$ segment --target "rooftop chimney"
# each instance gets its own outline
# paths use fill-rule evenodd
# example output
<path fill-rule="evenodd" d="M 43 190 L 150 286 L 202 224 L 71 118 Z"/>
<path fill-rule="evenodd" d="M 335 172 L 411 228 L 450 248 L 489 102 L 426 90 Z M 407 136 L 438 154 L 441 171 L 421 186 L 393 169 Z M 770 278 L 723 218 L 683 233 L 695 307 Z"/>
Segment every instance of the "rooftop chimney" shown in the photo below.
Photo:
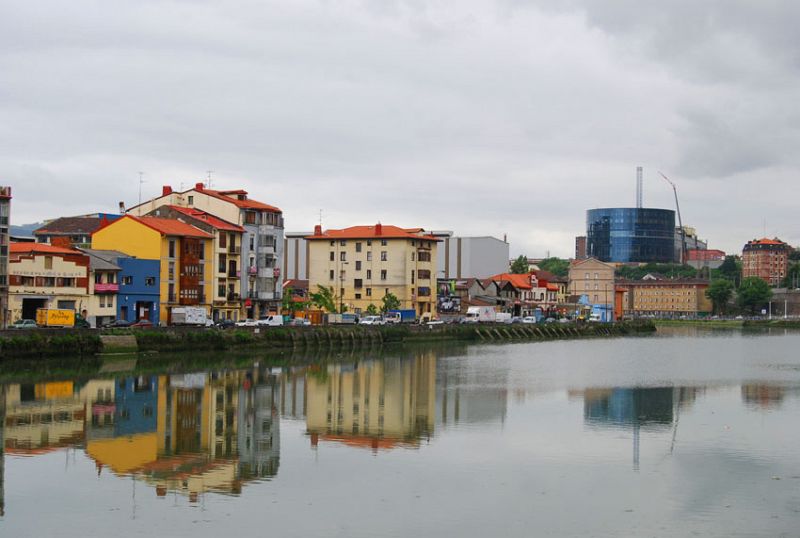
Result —
<path fill-rule="evenodd" d="M 322 235 L 322 226 L 318 224 L 319 225 L 315 225 L 314 230 L 314 234 L 315 236 L 319 236 Z"/>
<path fill-rule="evenodd" d="M 382 227 L 381 223 L 377 223 L 375 226 L 374 231 L 375 229 L 375 235 L 378 236 L 382 235 Z"/>
<path fill-rule="evenodd" d="M 162 196 L 166 196 L 171 194 L 173 192 L 171 186 L 165 185 L 166 186 L 162 186 Z"/>
<path fill-rule="evenodd" d="M 204 185 L 202 182 L 198 182 L 195 186 L 195 190 L 199 191 L 203 191 L 204 189 Z"/>
<path fill-rule="evenodd" d="M 119 210 L 120 214 L 125 214 L 126 212 L 125 205 L 123 201 L 120 201 L 119 204 Z"/>

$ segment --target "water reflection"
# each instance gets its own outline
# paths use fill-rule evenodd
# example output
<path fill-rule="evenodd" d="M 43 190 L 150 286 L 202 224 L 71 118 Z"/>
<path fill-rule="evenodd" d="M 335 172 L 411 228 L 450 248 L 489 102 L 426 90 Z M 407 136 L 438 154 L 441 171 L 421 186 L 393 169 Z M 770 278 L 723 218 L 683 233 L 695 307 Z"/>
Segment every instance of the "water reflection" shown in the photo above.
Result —
<path fill-rule="evenodd" d="M 114 484 L 116 475 L 145 485 L 149 499 L 170 496 L 192 503 L 206 497 L 226 501 L 238 495 L 237 505 L 263 501 L 255 492 L 291 500 L 307 494 L 300 479 L 320 479 L 313 494 L 325 489 L 359 495 L 344 483 L 326 484 L 337 473 L 373 473 L 374 483 L 405 484 L 396 477 L 414 467 L 404 465 L 411 459 L 426 462 L 426 473 L 438 473 L 469 491 L 475 472 L 500 497 L 519 474 L 522 488 L 505 499 L 512 505 L 525 497 L 532 482 L 537 484 L 537 498 L 555 494 L 563 476 L 587 491 L 597 484 L 581 481 L 599 460 L 618 463 L 602 472 L 622 471 L 625 477 L 612 476 L 633 490 L 649 475 L 698 471 L 706 453 L 718 454 L 734 434 L 723 425 L 773 419 L 781 407 L 792 410 L 791 397 L 800 394 L 795 381 L 719 381 L 700 377 L 695 386 L 667 383 L 679 377 L 659 369 L 671 363 L 653 360 L 652 386 L 638 386 L 637 381 L 648 377 L 637 373 L 627 383 L 603 376 L 596 364 L 577 355 L 560 363 L 532 353 L 545 347 L 519 347 L 531 353 L 499 359 L 495 348 L 486 347 L 483 352 L 452 357 L 438 349 L 413 350 L 386 357 L 365 354 L 277 366 L 260 364 L 238 369 L 215 368 L 191 373 L 157 373 L 0 385 L 0 514 L 4 511 L 4 480 L 8 456 L 40 457 L 69 446 L 87 457 L 89 486 L 92 472 Z M 686 432 L 678 439 L 695 450 L 677 451 L 667 464 L 662 454 L 672 453 L 679 428 Z M 731 469 L 751 456 L 745 449 L 729 449 Z M 364 462 L 364 455 L 376 464 L 356 470 L 335 466 L 342 462 Z M 745 448 L 753 441 L 742 427 L 733 429 Z M 784 369 L 764 368 L 754 372 L 783 376 Z M 311 461 L 322 463 L 303 474 L 298 468 Z M 761 452 L 755 472 L 768 467 Z M 606 365 L 624 372 L 612 356 Z M 445 472 L 457 468 L 467 479 Z M 640 468 L 640 460 L 649 473 L 630 472 Z M 250 486 L 269 481 L 258 490 Z M 444 500 L 450 491 L 438 491 Z"/>

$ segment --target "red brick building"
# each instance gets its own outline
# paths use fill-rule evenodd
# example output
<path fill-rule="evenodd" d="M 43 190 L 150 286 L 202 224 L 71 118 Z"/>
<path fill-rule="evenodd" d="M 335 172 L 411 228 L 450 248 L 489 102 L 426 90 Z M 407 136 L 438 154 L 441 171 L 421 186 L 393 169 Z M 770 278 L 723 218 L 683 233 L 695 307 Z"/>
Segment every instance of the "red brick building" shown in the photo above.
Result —
<path fill-rule="evenodd" d="M 750 241 L 744 246 L 742 255 L 743 267 L 743 278 L 753 277 L 753 276 L 761 278 L 774 287 L 780 286 L 781 282 L 786 276 L 788 268 L 788 256 L 792 249 L 789 245 L 778 239 L 764 239 Z"/>

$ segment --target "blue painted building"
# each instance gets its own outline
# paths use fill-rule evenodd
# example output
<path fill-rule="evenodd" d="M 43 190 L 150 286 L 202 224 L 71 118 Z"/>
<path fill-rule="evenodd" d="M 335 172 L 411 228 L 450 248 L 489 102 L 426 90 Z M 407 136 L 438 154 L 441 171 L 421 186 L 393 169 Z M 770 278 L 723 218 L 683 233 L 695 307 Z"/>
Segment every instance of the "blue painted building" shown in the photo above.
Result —
<path fill-rule="evenodd" d="M 115 401 L 114 434 L 116 436 L 155 432 L 157 428 L 157 416 L 158 382 L 156 376 L 140 376 L 136 377 L 120 378 L 116 380 Z"/>
<path fill-rule="evenodd" d="M 120 267 L 119 290 L 117 305 L 117 319 L 125 319 L 129 321 L 136 321 L 140 319 L 147 319 L 155 325 L 159 325 L 160 275 L 160 260 L 147 260 L 130 257 L 118 258 L 117 263 Z"/>

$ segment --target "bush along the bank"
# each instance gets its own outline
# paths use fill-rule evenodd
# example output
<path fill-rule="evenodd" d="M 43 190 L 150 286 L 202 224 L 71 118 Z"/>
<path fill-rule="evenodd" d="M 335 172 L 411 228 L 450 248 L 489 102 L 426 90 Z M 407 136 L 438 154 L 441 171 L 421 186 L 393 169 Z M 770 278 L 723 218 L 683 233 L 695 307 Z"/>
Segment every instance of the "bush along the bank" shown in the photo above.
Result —
<path fill-rule="evenodd" d="M 204 350 L 223 350 L 236 345 L 244 345 L 256 342 L 255 334 L 245 331 L 226 331 L 204 330 L 202 331 L 177 333 L 168 331 L 143 331 L 135 333 L 136 340 L 140 351 L 165 351 Z"/>
<path fill-rule="evenodd" d="M 7 337 L 0 337 L 0 357 L 35 357 L 69 355 L 79 355 L 94 354 L 100 352 L 102 348 L 102 344 L 98 335 L 77 332 L 70 334 L 57 334 L 49 335 L 38 333 Z"/>

